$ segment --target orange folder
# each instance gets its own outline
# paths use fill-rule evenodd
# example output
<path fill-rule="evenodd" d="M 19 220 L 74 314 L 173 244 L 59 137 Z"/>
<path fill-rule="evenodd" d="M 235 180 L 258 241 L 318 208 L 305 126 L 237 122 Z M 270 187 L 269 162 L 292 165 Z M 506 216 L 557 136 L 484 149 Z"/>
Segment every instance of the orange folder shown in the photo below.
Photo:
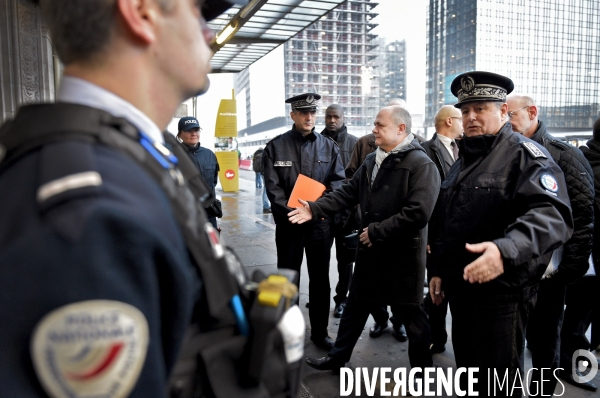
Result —
<path fill-rule="evenodd" d="M 297 200 L 300 199 L 307 201 L 314 201 L 322 195 L 326 188 L 323 184 L 302 174 L 299 174 L 287 204 L 288 207 L 293 208 L 302 207 L 302 204 Z"/>

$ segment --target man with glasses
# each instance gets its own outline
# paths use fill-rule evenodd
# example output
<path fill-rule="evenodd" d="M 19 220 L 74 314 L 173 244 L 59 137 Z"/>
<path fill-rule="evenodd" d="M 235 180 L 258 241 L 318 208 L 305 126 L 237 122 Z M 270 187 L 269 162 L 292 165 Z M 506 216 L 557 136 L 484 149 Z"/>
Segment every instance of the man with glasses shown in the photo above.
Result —
<path fill-rule="evenodd" d="M 514 131 L 534 141 L 545 148 L 564 173 L 574 222 L 573 236 L 555 252 L 550 263 L 540 263 L 547 267 L 539 284 L 537 294 L 532 299 L 532 310 L 526 333 L 529 348 L 532 354 L 532 368 L 537 369 L 532 372 L 530 381 L 533 395 L 535 386 L 540 386 L 541 390 L 537 394 L 548 396 L 553 394 L 557 381 L 553 373 L 559 366 L 560 335 L 564 312 L 566 286 L 574 283 L 586 273 L 593 243 L 594 213 L 593 209 L 594 195 L 593 173 L 589 164 L 580 150 L 565 142 L 555 138 L 547 132 L 545 124 L 538 119 L 538 110 L 533 99 L 523 95 L 510 95 L 507 100 L 510 122 Z M 560 371 L 561 378 L 572 384 L 580 386 L 586 383 L 578 383 L 573 379 L 570 368 Z M 539 369 L 547 369 L 548 374 L 542 374 Z"/>
<path fill-rule="evenodd" d="M 208 187 L 211 189 L 213 196 L 215 196 L 215 188 L 218 182 L 218 173 L 220 169 L 216 156 L 212 151 L 200 145 L 200 133 L 202 130 L 196 118 L 187 116 L 180 119 L 178 125 L 178 132 L 177 136 L 191 159 L 200 172 Z M 208 219 L 215 229 L 217 229 L 217 216 L 212 207 L 206 207 Z"/>
<path fill-rule="evenodd" d="M 507 77 L 488 72 L 473 71 L 456 76 L 451 85 L 451 91 L 458 99 L 456 106 L 461 112 L 465 137 L 459 143 L 460 156 L 442 184 L 434 215 L 438 228 L 431 242 L 432 257 L 428 267 L 433 276 L 430 282 L 430 295 L 436 305 L 447 295 L 452 315 L 452 336 L 457 367 L 477 367 L 479 371 L 475 389 L 481 395 L 521 396 L 522 389 L 510 390 L 514 383 L 520 384 L 518 377 L 524 374 L 523 351 L 530 287 L 538 282 L 545 267 L 539 267 L 540 257 L 549 257 L 553 251 L 570 238 L 573 224 L 563 173 L 544 148 L 513 132 L 507 117 L 506 95 L 513 90 L 513 82 Z M 509 381 L 503 385 L 493 383 L 505 378 Z M 462 386 L 466 387 L 466 377 L 461 379 Z"/>

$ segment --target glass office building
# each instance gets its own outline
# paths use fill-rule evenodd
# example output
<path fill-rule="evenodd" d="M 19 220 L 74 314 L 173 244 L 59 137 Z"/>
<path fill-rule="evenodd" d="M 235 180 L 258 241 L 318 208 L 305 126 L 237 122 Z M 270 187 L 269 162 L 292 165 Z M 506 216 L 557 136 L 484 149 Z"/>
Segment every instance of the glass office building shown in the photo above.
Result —
<path fill-rule="evenodd" d="M 456 99 L 450 91 L 450 84 L 456 75 L 472 70 L 481 70 L 504 74 L 515 82 L 515 92 L 531 96 L 536 102 L 540 110 L 540 117 L 549 127 L 567 129 L 590 128 L 600 112 L 600 2 L 595 0 L 429 0 L 427 31 L 427 67 L 425 124 L 432 127 L 435 114 L 442 105 L 455 103 Z"/>

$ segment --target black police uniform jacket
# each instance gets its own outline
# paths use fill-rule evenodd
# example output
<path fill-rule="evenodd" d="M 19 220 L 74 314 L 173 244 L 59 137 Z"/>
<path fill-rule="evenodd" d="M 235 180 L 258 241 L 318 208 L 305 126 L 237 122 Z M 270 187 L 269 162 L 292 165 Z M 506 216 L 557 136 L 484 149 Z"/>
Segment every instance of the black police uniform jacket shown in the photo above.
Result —
<path fill-rule="evenodd" d="M 291 130 L 273 139 L 267 143 L 263 154 L 264 176 L 267 195 L 270 201 L 275 224 L 290 224 L 287 214 L 292 210 L 286 206 L 299 174 L 304 175 L 322 183 L 329 190 L 339 188 L 345 179 L 343 166 L 340 159 L 338 146 L 334 141 L 313 131 L 305 137 L 293 126 Z"/>
<path fill-rule="evenodd" d="M 537 265 L 548 260 L 551 252 L 569 239 L 572 233 L 573 223 L 566 186 L 562 171 L 550 157 L 547 151 L 532 141 L 512 131 L 511 123 L 505 123 L 497 134 L 465 138 L 459 144 L 461 155 L 442 184 L 434 216 L 439 226 L 439 233 L 432 246 L 432 258 L 428 265 L 432 276 L 442 276 L 442 287 L 455 293 L 466 294 L 479 293 L 476 295 L 515 293 L 538 281 L 546 267 Z M 477 243 L 490 241 L 498 246 L 503 259 L 504 273 L 488 283 L 472 284 L 463 280 L 463 269 L 481 254 L 467 252 L 465 243 Z"/>
<path fill-rule="evenodd" d="M 423 300 L 423 286 L 427 237 L 427 224 L 433 211 L 439 189 L 440 179 L 438 171 L 415 138 L 410 144 L 396 153 L 390 154 L 382 163 L 373 182 L 372 175 L 375 164 L 375 153 L 368 155 L 363 163 L 348 183 L 331 193 L 310 204 L 314 217 L 319 217 L 360 204 L 362 225 L 360 229 L 367 227 L 372 247 L 358 243 L 354 273 L 350 289 L 362 299 L 373 303 L 390 305 L 413 304 L 421 304 Z"/>
<path fill-rule="evenodd" d="M 214 197 L 215 194 L 215 188 L 218 182 L 219 165 L 215 154 L 209 149 L 202 147 L 199 143 L 194 147 L 182 143 L 182 146 L 186 151 L 194 164 L 198 169 L 207 185 L 211 190 Z"/>
<path fill-rule="evenodd" d="M 548 134 L 544 123 L 539 121 L 538 128 L 531 139 L 546 148 L 563 172 L 565 177 L 567 192 L 569 197 L 574 223 L 573 236 L 564 244 L 562 258 L 558 267 L 559 275 L 564 275 L 565 282 L 572 282 L 585 274 L 589 266 L 588 260 L 592 250 L 594 223 L 594 189 L 593 172 L 589 163 L 579 149 Z"/>
<path fill-rule="evenodd" d="M 165 193 L 140 165 L 116 149 L 78 140 L 53 143 L 27 153 L 0 173 L 0 302 L 0 350 L 2 354 L 0 365 L 0 395 L 14 397 L 47 397 L 34 372 L 30 350 L 30 344 L 34 330 L 44 316 L 65 305 L 91 300 L 109 300 L 128 304 L 138 309 L 148 321 L 149 342 L 142 370 L 129 397 L 156 397 L 165 395 L 167 378 L 175 361 L 202 284 L 192 263 L 182 234 Z M 8 133 L 25 135 L 40 128 L 39 121 L 46 123 L 44 129 L 52 129 L 54 116 L 67 114 L 88 128 L 106 129 L 114 118 L 109 114 L 79 105 L 67 104 L 26 106 L 20 109 Z M 79 172 L 97 173 L 101 180 L 99 185 L 75 187 L 45 199 L 40 196 L 40 185 L 46 181 L 52 182 Z M 86 112 L 97 117 L 85 117 Z"/>

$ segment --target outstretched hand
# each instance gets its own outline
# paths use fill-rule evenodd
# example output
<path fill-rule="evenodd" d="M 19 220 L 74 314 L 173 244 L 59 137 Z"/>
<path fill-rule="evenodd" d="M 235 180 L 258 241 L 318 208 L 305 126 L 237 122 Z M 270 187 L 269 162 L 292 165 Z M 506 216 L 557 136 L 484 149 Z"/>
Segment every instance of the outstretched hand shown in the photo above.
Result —
<path fill-rule="evenodd" d="M 482 253 L 482 255 L 465 267 L 464 270 L 463 278 L 471 283 L 484 283 L 492 280 L 504 273 L 503 260 L 499 249 L 495 243 L 491 242 L 484 242 L 476 244 L 466 244 L 466 248 L 469 252 L 476 253 Z"/>
<path fill-rule="evenodd" d="M 305 222 L 309 221 L 313 218 L 311 209 L 307 202 L 301 199 L 297 199 L 303 206 L 292 211 L 287 214 L 289 221 L 293 224 L 301 224 Z"/>

